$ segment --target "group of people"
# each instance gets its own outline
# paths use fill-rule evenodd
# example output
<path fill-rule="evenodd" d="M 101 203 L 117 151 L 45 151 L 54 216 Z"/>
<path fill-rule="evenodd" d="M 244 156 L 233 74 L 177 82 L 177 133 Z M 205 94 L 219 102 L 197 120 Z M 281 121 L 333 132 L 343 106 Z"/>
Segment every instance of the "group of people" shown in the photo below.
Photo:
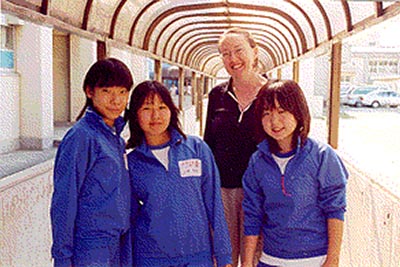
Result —
<path fill-rule="evenodd" d="M 310 113 L 302 90 L 294 81 L 269 79 L 258 71 L 258 47 L 252 35 L 241 28 L 231 28 L 221 36 L 218 46 L 224 66 L 231 77 L 229 81 L 214 88 L 210 91 L 204 140 L 184 133 L 179 122 L 179 111 L 174 104 L 168 89 L 158 81 L 146 81 L 139 84 L 130 92 L 133 85 L 132 75 L 125 64 L 114 58 L 98 60 L 87 72 L 83 85 L 87 100 L 77 122 L 64 137 L 57 152 L 54 171 L 54 190 L 51 206 L 54 266 L 86 266 L 190 267 L 239 266 L 247 267 L 284 266 L 338 266 L 346 201 L 346 182 L 348 174 L 341 160 L 329 145 L 320 143 L 308 137 L 310 126 Z M 126 143 L 120 135 L 127 122 L 131 135 Z"/>

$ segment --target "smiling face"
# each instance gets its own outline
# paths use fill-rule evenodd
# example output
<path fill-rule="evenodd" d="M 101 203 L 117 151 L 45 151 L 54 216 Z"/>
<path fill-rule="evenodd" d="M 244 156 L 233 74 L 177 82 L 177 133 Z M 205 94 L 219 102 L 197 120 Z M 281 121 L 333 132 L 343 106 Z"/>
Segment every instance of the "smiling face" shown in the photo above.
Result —
<path fill-rule="evenodd" d="M 89 87 L 85 90 L 88 98 L 92 100 L 93 107 L 102 117 L 104 121 L 108 126 L 113 127 L 115 119 L 117 119 L 125 109 L 127 105 L 129 94 L 129 92 L 127 88 L 119 86 L 114 86 L 112 87 L 95 87 L 92 91 Z"/>
<path fill-rule="evenodd" d="M 224 65 L 228 73 L 234 78 L 242 78 L 247 76 L 255 71 L 256 60 L 258 55 L 258 50 L 256 46 L 252 48 L 249 42 L 243 34 L 231 33 L 223 37 L 223 38 L 220 42 L 219 49 Z"/>
<path fill-rule="evenodd" d="M 138 122 L 141 128 L 144 133 L 146 140 L 149 145 L 160 145 L 166 143 L 170 138 L 168 127 L 170 123 L 171 117 L 171 112 L 167 105 L 163 102 L 160 96 L 156 94 L 157 95 L 149 95 L 144 101 L 141 107 L 138 109 L 137 114 Z"/>
<path fill-rule="evenodd" d="M 295 130 L 297 126 L 297 122 L 293 114 L 288 111 L 281 108 L 277 100 L 275 98 L 275 108 L 269 110 L 265 110 L 262 115 L 262 125 L 265 132 L 274 139 L 275 139 L 279 146 L 281 151 L 279 152 L 285 153 L 290 151 L 293 149 L 292 144 L 293 135 Z"/>

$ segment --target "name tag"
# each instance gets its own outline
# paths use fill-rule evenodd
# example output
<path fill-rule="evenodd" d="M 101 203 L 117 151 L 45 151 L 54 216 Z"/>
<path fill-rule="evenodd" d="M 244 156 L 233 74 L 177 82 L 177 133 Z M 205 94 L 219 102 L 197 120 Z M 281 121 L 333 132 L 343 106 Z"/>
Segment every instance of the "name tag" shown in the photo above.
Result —
<path fill-rule="evenodd" d="M 201 176 L 202 172 L 201 164 L 201 160 L 199 159 L 190 159 L 186 160 L 180 161 L 178 163 L 181 177 L 200 176 Z"/>

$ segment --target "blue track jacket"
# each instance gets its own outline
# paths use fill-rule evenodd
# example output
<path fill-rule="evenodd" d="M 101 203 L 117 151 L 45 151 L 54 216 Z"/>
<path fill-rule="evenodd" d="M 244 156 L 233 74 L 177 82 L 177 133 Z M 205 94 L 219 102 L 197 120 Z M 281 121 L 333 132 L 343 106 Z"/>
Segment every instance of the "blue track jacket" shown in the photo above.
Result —
<path fill-rule="evenodd" d="M 328 244 L 327 219 L 332 218 L 343 220 L 346 204 L 345 190 L 348 174 L 343 163 L 331 147 L 308 138 L 303 148 L 298 147 L 295 155 L 287 164 L 285 173 L 282 175 L 277 163 L 273 159 L 266 140 L 260 143 L 256 152 L 252 155 L 248 168 L 245 173 L 243 182 L 245 197 L 243 203 L 243 207 L 245 215 L 245 235 L 259 235 L 261 229 L 264 237 L 264 252 L 272 256 L 285 259 L 306 258 L 327 254 Z"/>
<path fill-rule="evenodd" d="M 125 150 L 125 143 L 120 135 L 126 122 L 120 117 L 115 122 L 116 133 L 108 126 L 99 115 L 90 108 L 88 108 L 84 117 L 75 124 L 67 133 L 60 144 L 55 161 L 54 178 L 54 190 L 51 207 L 51 214 L 53 238 L 52 254 L 55 266 L 79 266 L 100 263 L 104 266 L 114 266 L 122 257 L 121 265 L 131 265 L 130 241 L 125 247 L 123 238 L 129 229 L 130 205 L 130 188 L 128 172 L 125 166 L 124 156 Z"/>
<path fill-rule="evenodd" d="M 169 155 L 169 166 L 168 171 L 151 152 L 151 147 L 144 143 L 128 154 L 128 161 L 130 176 L 132 180 L 133 216 L 133 228 L 134 266 L 172 266 L 188 264 L 203 264 L 200 266 L 213 266 L 212 260 L 215 256 L 219 266 L 231 263 L 231 244 L 221 198 L 219 174 L 211 150 L 200 138 L 189 136 L 185 140 L 177 131 L 173 130 L 171 135 Z"/>

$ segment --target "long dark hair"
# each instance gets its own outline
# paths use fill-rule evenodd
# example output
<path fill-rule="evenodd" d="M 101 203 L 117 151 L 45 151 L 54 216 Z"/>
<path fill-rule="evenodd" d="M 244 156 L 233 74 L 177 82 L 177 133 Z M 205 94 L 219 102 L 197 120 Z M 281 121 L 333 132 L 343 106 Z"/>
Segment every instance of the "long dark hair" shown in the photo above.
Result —
<path fill-rule="evenodd" d="M 83 89 L 85 93 L 87 89 L 93 91 L 97 87 L 109 87 L 120 86 L 126 88 L 129 92 L 133 85 L 133 78 L 130 71 L 126 65 L 121 61 L 115 58 L 106 58 L 96 62 L 91 66 L 86 74 L 83 85 Z M 93 103 L 91 99 L 86 96 L 86 101 L 85 105 L 79 114 L 76 120 L 79 120 L 83 115 L 87 107 L 93 107 Z"/>
<path fill-rule="evenodd" d="M 297 83 L 292 80 L 276 80 L 268 83 L 261 88 L 258 94 L 255 106 L 255 111 L 257 124 L 256 125 L 258 140 L 259 142 L 266 138 L 267 139 L 272 153 L 279 152 L 279 146 L 275 139 L 274 139 L 265 132 L 262 125 L 262 115 L 265 110 L 271 110 L 276 108 L 275 103 L 275 98 L 281 107 L 281 108 L 293 114 L 297 122 L 297 126 L 294 132 L 292 140 L 292 148 L 296 148 L 298 138 L 300 137 L 302 147 L 304 145 L 309 133 L 311 119 L 309 110 L 306 99 L 303 92 Z"/>
<path fill-rule="evenodd" d="M 145 137 L 144 133 L 139 124 L 137 115 L 138 111 L 148 97 L 154 98 L 156 95 L 159 96 L 169 109 L 171 113 L 171 117 L 169 125 L 167 130 L 170 132 L 174 129 L 178 131 L 185 139 L 187 137 L 182 130 L 181 125 L 178 118 L 179 113 L 179 109 L 174 104 L 171 96 L 169 91 L 162 83 L 155 81 L 144 81 L 136 86 L 133 91 L 130 100 L 129 109 L 126 113 L 125 119 L 128 121 L 129 125 L 130 133 L 130 137 L 127 142 L 127 148 L 133 148 L 138 146 L 141 144 Z"/>

